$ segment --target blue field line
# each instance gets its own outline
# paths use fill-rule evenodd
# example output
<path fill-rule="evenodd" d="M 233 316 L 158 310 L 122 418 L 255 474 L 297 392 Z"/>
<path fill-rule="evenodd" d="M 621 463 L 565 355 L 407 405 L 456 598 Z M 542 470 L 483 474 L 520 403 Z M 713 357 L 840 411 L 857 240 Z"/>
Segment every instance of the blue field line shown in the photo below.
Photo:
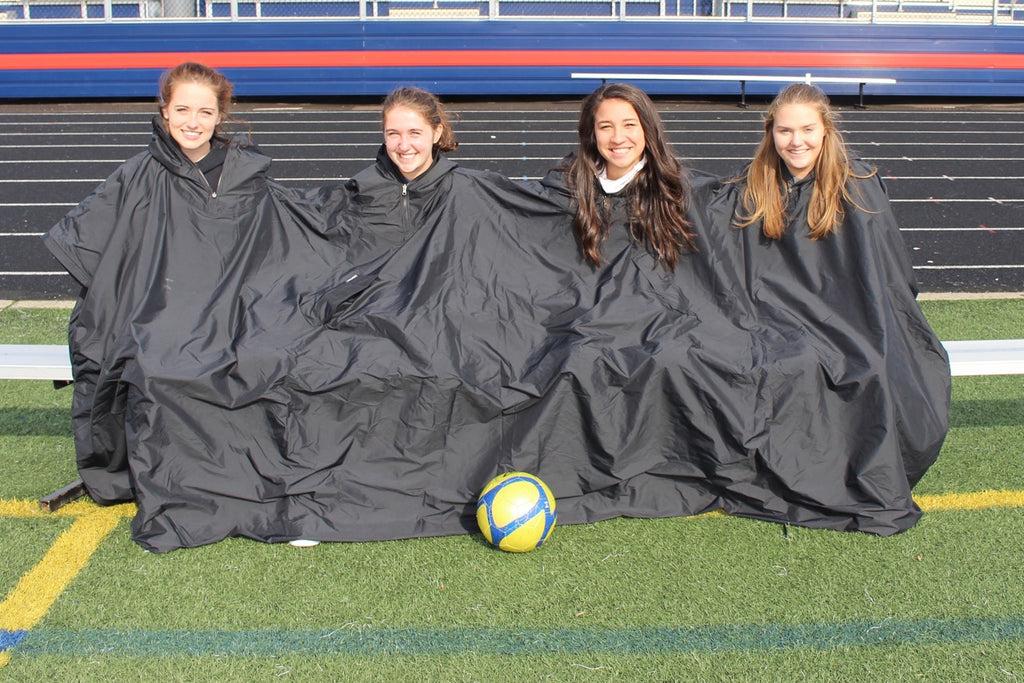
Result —
<path fill-rule="evenodd" d="M 0 629 L 0 652 L 1 652 L 11 649 L 15 646 L 24 638 L 28 631 L 23 630 L 13 631 Z"/>
<path fill-rule="evenodd" d="M 16 647 L 17 656 L 108 656 L 153 657 L 327 655 L 376 655 L 467 654 L 527 655 L 595 653 L 627 655 L 665 653 L 773 651 L 787 649 L 828 649 L 861 646 L 986 642 L 1024 639 L 1024 617 L 860 621 L 831 624 L 784 625 L 725 625 L 684 628 L 610 629 L 448 628 L 293 630 L 198 631 L 182 630 L 76 630 L 32 629 Z"/>

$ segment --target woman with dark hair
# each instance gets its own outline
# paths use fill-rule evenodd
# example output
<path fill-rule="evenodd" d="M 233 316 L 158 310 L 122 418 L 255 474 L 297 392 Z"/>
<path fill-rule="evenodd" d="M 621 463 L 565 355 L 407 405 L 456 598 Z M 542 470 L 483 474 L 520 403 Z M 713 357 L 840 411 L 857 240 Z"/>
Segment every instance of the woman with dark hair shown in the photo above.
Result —
<path fill-rule="evenodd" d="M 582 101 L 578 123 L 578 148 L 541 182 L 570 215 L 583 264 L 573 266 L 587 295 L 565 313 L 566 323 L 553 330 L 551 345 L 566 350 L 557 381 L 546 388 L 543 401 L 547 409 L 579 427 L 572 438 L 584 444 L 581 454 L 560 441 L 561 453 L 543 447 L 553 441 L 541 432 L 524 434 L 522 449 L 539 451 L 537 472 L 572 473 L 555 487 L 566 521 L 593 521 L 615 516 L 656 517 L 688 515 L 719 508 L 736 511 L 727 490 L 745 485 L 751 452 L 747 443 L 759 433 L 765 417 L 758 413 L 754 340 L 743 326 L 744 304 L 730 275 L 738 266 L 724 263 L 715 226 L 707 224 L 702 210 L 715 179 L 692 174 L 678 159 L 667 138 L 661 117 L 647 94 L 630 84 L 612 83 L 600 87 Z M 745 501 L 755 492 L 746 490 L 736 497 Z"/>
<path fill-rule="evenodd" d="M 936 458 L 948 427 L 950 381 L 947 355 L 916 303 L 916 282 L 885 189 L 875 170 L 849 154 L 827 96 L 815 85 L 797 84 L 785 88 L 766 110 L 763 139 L 750 165 L 722 188 L 708 208 L 713 223 L 733 226 L 731 245 L 735 261 L 744 264 L 738 274 L 751 305 L 753 329 L 763 349 L 763 391 L 771 406 L 771 425 L 757 443 L 759 476 L 788 521 L 802 525 L 866 531 L 884 536 L 910 528 L 921 515 L 910 491 Z"/>
<path fill-rule="evenodd" d="M 563 160 L 560 170 L 572 195 L 576 209 L 573 224 L 585 258 L 594 265 L 601 265 L 601 248 L 610 230 L 610 221 L 603 198 L 621 193 L 629 199 L 623 208 L 631 235 L 649 247 L 666 270 L 674 269 L 682 249 L 694 247 L 690 223 L 686 215 L 689 181 L 666 140 L 662 121 L 649 97 L 635 86 L 614 83 L 603 86 L 589 95 L 582 103 L 578 124 L 579 146 L 577 153 Z"/>

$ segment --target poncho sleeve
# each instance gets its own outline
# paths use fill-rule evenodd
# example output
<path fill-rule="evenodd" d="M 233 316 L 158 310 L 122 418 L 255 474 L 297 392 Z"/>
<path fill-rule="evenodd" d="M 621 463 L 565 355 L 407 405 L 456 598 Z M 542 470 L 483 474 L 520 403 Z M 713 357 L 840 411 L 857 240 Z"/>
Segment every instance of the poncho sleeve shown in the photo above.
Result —
<path fill-rule="evenodd" d="M 45 234 L 43 240 L 48 249 L 83 287 L 89 287 L 104 252 L 112 239 L 117 222 L 117 216 L 124 210 L 125 194 L 125 179 L 140 162 L 145 153 L 128 161 L 119 168 Z"/>

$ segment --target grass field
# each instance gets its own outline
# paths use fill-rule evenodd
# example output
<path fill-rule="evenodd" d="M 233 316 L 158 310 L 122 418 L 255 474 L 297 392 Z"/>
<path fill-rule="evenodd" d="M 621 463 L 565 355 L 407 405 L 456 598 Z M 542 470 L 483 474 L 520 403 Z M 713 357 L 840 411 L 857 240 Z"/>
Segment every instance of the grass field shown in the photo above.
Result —
<path fill-rule="evenodd" d="M 132 543 L 127 526 L 133 506 L 101 508 L 82 500 L 51 514 L 39 512 L 35 500 L 75 479 L 69 412 L 70 389 L 55 390 L 46 382 L 0 382 L 0 602 L 0 681 L 244 680 L 447 681 L 793 681 L 1022 681 L 1024 672 L 1024 382 L 1020 377 L 957 377 L 953 384 L 952 427 L 939 460 L 914 491 L 926 514 L 915 528 L 890 538 L 799 528 L 716 515 L 664 520 L 620 520 L 556 528 L 547 545 L 531 554 L 507 554 L 492 549 L 477 536 L 356 544 L 325 544 L 308 550 L 234 539 L 208 547 L 151 555 Z M 1024 328 L 1024 301 L 924 301 L 925 312 L 942 339 L 1020 337 Z M 67 310 L 9 309 L 0 312 L 0 343 L 62 343 Z"/>

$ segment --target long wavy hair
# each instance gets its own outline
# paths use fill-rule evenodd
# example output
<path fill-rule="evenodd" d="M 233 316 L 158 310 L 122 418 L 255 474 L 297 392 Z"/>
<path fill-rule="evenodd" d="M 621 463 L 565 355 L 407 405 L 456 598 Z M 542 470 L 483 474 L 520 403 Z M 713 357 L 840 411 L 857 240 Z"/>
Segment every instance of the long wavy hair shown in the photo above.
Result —
<path fill-rule="evenodd" d="M 875 174 L 875 170 L 864 176 L 858 175 L 852 171 L 846 144 L 837 126 L 838 116 L 832 109 L 828 98 L 821 89 L 812 85 L 799 83 L 788 86 L 775 97 L 765 115 L 763 137 L 753 160 L 744 174 L 730 181 L 745 183 L 742 199 L 742 209 L 735 218 L 735 226 L 744 228 L 760 221 L 764 235 L 771 239 L 781 239 L 788 225 L 788 194 L 782 170 L 784 163 L 776 150 L 773 132 L 778 111 L 786 105 L 804 105 L 815 109 L 819 114 L 825 130 L 820 152 L 814 167 L 814 184 L 807 214 L 809 234 L 813 240 L 823 239 L 835 232 L 845 217 L 845 204 L 857 206 L 846 184 L 850 177 L 865 178 Z"/>
<path fill-rule="evenodd" d="M 433 146 L 433 153 L 454 151 L 458 145 L 448 114 L 439 99 L 433 93 L 417 87 L 409 86 L 402 86 L 391 91 L 386 97 L 382 106 L 382 125 L 389 111 L 396 107 L 403 107 L 416 112 L 435 129 L 441 126 L 441 134 L 437 142 Z"/>
<path fill-rule="evenodd" d="M 233 98 L 233 85 L 225 76 L 215 69 L 196 62 L 184 62 L 163 73 L 159 80 L 159 88 L 158 105 L 161 110 L 170 103 L 175 88 L 182 83 L 195 83 L 209 87 L 215 94 L 221 119 L 215 127 L 213 137 L 222 142 L 227 142 L 228 138 L 224 130 L 224 122 L 231 122 L 243 126 L 249 134 L 251 129 L 246 121 L 233 117 L 230 112 Z"/>
<path fill-rule="evenodd" d="M 667 271 L 675 268 L 680 253 L 686 249 L 695 249 L 691 225 L 686 216 L 690 185 L 689 180 L 667 141 L 661 119 L 652 101 L 642 90 L 627 84 L 614 83 L 601 86 L 582 102 L 578 125 L 579 148 L 565 170 L 568 185 L 576 206 L 574 226 L 585 259 L 595 265 L 601 265 L 601 251 L 610 229 L 610 218 L 596 177 L 605 164 L 597 145 L 595 123 L 597 109 L 606 99 L 617 99 L 629 103 L 637 113 L 645 138 L 645 165 L 629 185 L 628 223 L 632 236 L 649 247 Z"/>

